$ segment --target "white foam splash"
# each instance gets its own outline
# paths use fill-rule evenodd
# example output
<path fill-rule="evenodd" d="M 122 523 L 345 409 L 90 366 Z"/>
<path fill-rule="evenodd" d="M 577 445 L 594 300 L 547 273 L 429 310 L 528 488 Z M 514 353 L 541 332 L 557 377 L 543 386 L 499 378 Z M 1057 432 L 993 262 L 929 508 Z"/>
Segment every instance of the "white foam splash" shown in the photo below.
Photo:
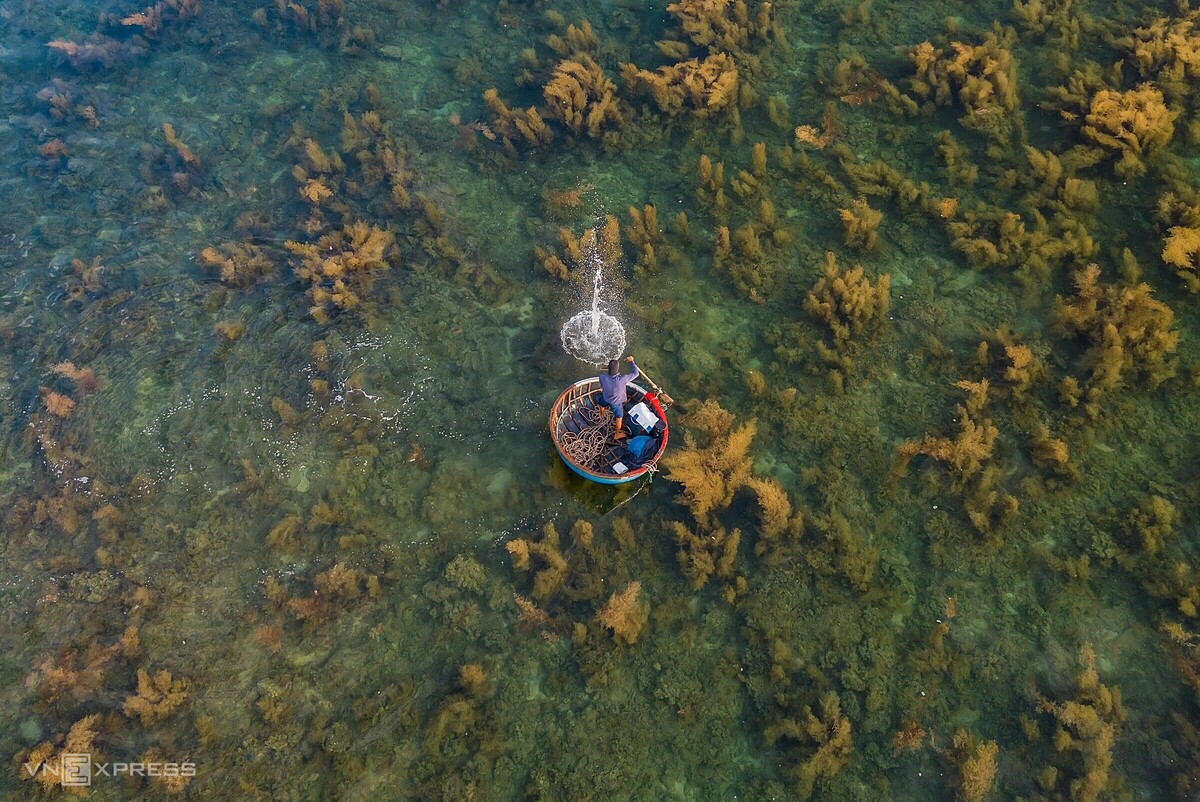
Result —
<path fill-rule="evenodd" d="M 614 317 L 602 311 L 585 310 L 575 315 L 566 322 L 560 331 L 560 338 L 565 349 L 579 360 L 593 364 L 602 364 L 621 356 L 626 346 L 626 336 L 622 324 Z"/>
<path fill-rule="evenodd" d="M 603 261 L 594 247 L 588 255 L 588 261 L 595 265 L 593 280 L 593 292 L 591 309 L 580 312 L 569 319 L 560 330 L 560 338 L 564 348 L 579 360 L 595 364 L 602 364 L 621 356 L 626 346 L 626 336 L 622 324 L 613 316 L 600 310 L 600 306 L 603 272 Z"/>

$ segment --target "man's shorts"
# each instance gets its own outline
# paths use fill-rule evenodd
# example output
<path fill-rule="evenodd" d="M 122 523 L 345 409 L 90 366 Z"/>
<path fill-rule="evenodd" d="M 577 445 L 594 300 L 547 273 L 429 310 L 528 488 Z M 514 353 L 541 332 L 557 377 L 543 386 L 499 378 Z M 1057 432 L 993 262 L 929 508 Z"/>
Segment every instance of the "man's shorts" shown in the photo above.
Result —
<path fill-rule="evenodd" d="M 624 416 L 624 403 L 613 403 L 605 402 L 609 407 L 614 417 L 618 419 Z"/>

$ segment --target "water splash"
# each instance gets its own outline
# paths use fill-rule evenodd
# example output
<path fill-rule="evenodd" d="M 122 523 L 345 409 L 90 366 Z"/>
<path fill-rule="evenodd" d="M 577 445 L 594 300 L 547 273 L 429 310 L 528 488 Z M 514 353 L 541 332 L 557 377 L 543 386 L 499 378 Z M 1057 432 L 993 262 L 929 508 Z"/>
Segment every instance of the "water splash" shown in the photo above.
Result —
<path fill-rule="evenodd" d="M 598 265 L 594 274 L 593 285 L 592 316 L 592 335 L 594 336 L 598 333 L 599 313 L 599 298 L 602 276 L 602 272 Z"/>
<path fill-rule="evenodd" d="M 603 274 L 603 263 L 594 247 L 588 255 L 588 262 L 594 264 L 593 289 L 591 309 L 582 311 L 574 315 L 565 323 L 560 332 L 560 339 L 565 350 L 580 360 L 593 364 L 601 364 L 620 357 L 626 347 L 626 335 L 622 324 L 613 316 L 600 309 Z"/>
<path fill-rule="evenodd" d="M 626 343 L 625 331 L 619 320 L 604 312 L 593 312 L 586 310 L 575 315 L 565 323 L 560 333 L 560 338 L 565 349 L 579 360 L 593 364 L 603 364 L 618 357 L 624 352 Z"/>

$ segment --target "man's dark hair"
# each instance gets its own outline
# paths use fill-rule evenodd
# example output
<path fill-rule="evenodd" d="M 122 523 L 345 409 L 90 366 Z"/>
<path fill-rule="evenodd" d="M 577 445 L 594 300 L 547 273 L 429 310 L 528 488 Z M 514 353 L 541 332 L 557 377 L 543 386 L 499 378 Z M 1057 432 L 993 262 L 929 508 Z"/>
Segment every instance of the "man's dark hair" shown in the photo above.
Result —
<path fill-rule="evenodd" d="M 608 368 L 608 374 L 611 376 L 615 376 L 619 374 L 619 363 L 617 359 L 613 359 L 609 361 Z"/>

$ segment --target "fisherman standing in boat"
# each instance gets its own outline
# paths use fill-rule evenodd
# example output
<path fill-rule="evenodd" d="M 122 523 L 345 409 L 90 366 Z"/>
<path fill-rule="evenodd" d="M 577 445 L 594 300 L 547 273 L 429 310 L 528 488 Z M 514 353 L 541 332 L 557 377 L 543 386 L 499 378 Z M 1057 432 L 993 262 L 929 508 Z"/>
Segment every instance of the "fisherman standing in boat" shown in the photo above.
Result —
<path fill-rule="evenodd" d="M 625 360 L 633 366 L 632 372 L 628 374 L 621 374 L 618 360 L 614 359 L 610 360 L 607 373 L 599 375 L 598 379 L 603 393 L 603 400 L 610 408 L 614 417 L 615 423 L 613 438 L 617 440 L 625 439 L 628 435 L 623 431 L 624 405 L 628 401 L 627 392 L 627 384 L 639 376 L 640 372 L 634 361 L 634 356 L 628 356 Z"/>

